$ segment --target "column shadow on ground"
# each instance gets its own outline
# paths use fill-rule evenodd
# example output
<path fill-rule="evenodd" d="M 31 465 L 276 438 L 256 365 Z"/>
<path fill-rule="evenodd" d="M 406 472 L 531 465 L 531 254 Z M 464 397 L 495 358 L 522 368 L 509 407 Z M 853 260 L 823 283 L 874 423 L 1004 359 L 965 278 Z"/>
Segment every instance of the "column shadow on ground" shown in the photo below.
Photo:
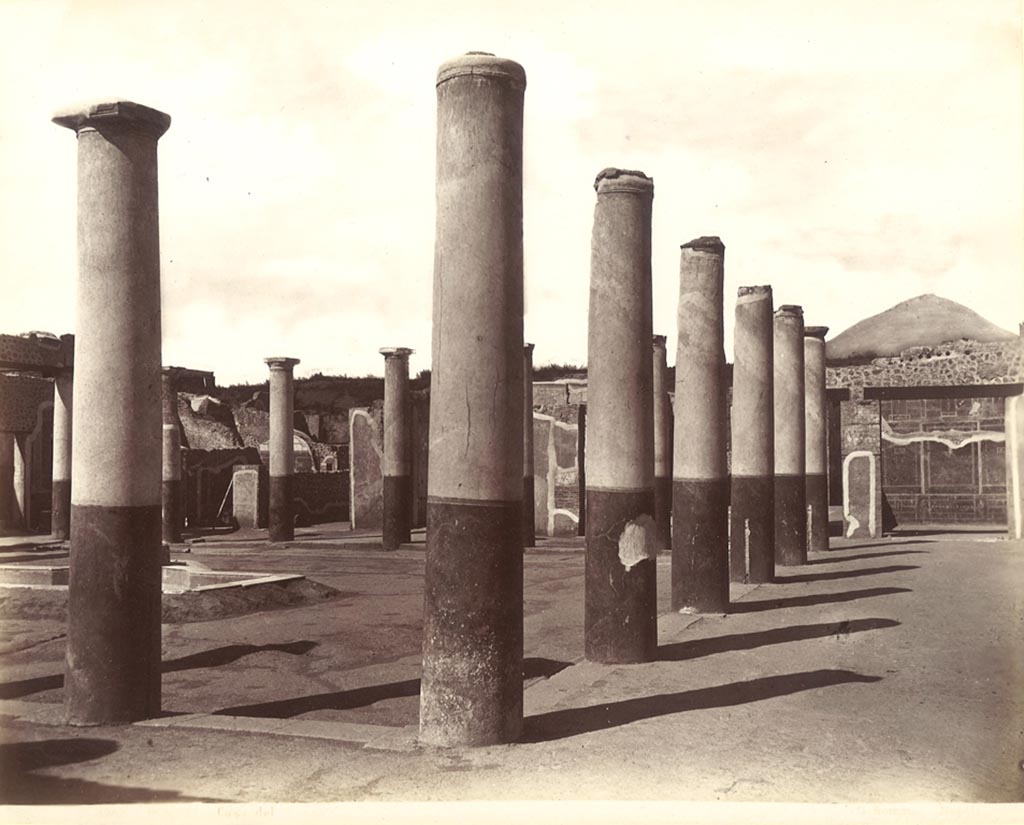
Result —
<path fill-rule="evenodd" d="M 752 601 L 733 602 L 729 606 L 729 614 L 757 612 L 769 610 L 818 605 L 839 602 L 853 601 L 865 598 L 913 592 L 910 588 L 898 587 L 881 587 L 850 591 L 845 591 L 836 593 L 814 594 L 792 597 Z"/>
<path fill-rule="evenodd" d="M 585 707 L 552 711 L 525 718 L 523 742 L 544 742 L 612 728 L 651 718 L 689 711 L 741 705 L 809 690 L 850 683 L 876 683 L 882 678 L 838 669 L 817 670 L 762 678 L 681 692 L 657 695 Z"/>
<path fill-rule="evenodd" d="M 344 710 L 371 705 L 384 700 L 417 696 L 420 692 L 420 679 L 409 679 L 402 681 L 281 700 L 232 707 L 215 711 L 214 715 L 285 719 L 320 710 Z M 541 677 L 549 678 L 564 669 L 570 667 L 572 663 L 537 657 L 530 657 L 523 660 L 524 680 Z"/>
<path fill-rule="evenodd" d="M 847 637 L 850 633 L 894 627 L 900 625 L 899 621 L 882 618 L 866 618 L 846 621 L 779 628 L 761 631 L 695 639 L 659 646 L 656 657 L 661 661 L 684 661 L 730 651 L 749 650 L 764 646 L 835 636 L 838 640 Z"/>
<path fill-rule="evenodd" d="M 77 779 L 33 774 L 36 770 L 96 760 L 114 753 L 120 746 L 116 741 L 91 738 L 65 738 L 0 744 L 0 773 L 4 778 L 0 791 L 0 804 L 102 804 L 168 801 L 217 802 L 222 800 L 182 795 L 176 791 L 150 789 L 142 787 L 124 787 Z"/>
<path fill-rule="evenodd" d="M 307 640 L 293 642 L 261 645 L 241 644 L 223 646 L 198 653 L 164 661 L 162 667 L 162 673 L 169 673 L 188 669 L 219 666 L 235 662 L 245 656 L 261 652 L 280 652 L 296 655 L 303 655 L 316 647 L 319 643 Z M 50 690 L 62 688 L 64 683 L 64 674 L 55 674 L 4 683 L 0 683 L 0 699 L 13 699 Z"/>
<path fill-rule="evenodd" d="M 837 556 L 834 558 L 822 558 L 809 560 L 807 564 L 833 564 L 841 562 L 861 560 L 868 560 L 890 556 L 910 554 L 926 554 L 930 551 L 924 550 L 898 550 L 898 551 L 875 553 L 868 553 L 845 556 Z"/>
<path fill-rule="evenodd" d="M 884 574 L 919 569 L 919 565 L 891 565 L 877 568 L 862 568 L 806 574 L 780 575 L 776 574 L 772 582 L 784 584 L 793 583 L 805 583 L 832 580 L 838 580 L 863 576 Z"/>

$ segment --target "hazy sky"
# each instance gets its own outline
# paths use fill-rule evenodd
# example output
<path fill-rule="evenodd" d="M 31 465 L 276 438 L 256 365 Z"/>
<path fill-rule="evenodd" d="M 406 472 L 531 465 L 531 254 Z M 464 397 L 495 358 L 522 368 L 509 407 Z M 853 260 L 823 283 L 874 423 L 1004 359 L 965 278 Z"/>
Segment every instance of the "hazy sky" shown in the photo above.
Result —
<path fill-rule="evenodd" d="M 434 220 L 435 72 L 441 61 L 471 49 L 519 60 L 527 72 L 524 179 L 526 338 L 536 344 L 535 363 L 585 361 L 593 177 L 606 165 L 640 169 L 654 177 L 654 329 L 669 336 L 669 362 L 674 361 L 679 244 L 699 235 L 719 234 L 726 245 L 727 340 L 737 286 L 772 283 L 776 302 L 803 304 L 807 323 L 829 325 L 835 333 L 900 301 L 928 291 L 961 302 L 1013 332 L 1024 317 L 1024 221 L 1020 2 L 911 0 L 679 2 L 429 2 L 95 2 L 1 1 L 0 268 L 0 332 L 73 331 L 76 257 L 74 136 L 48 121 L 54 111 L 81 101 L 126 98 L 169 112 L 174 122 L 159 144 L 164 363 L 215 370 L 219 383 L 266 379 L 265 355 L 298 356 L 297 373 L 382 373 L 381 346 L 413 346 L 412 371 L 429 366 Z"/>

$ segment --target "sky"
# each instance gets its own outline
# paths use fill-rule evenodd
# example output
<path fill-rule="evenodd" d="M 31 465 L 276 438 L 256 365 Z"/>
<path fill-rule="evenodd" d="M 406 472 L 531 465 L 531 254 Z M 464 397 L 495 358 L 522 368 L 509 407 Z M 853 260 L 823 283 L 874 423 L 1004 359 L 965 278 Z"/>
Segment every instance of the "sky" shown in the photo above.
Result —
<path fill-rule="evenodd" d="M 170 113 L 173 125 L 159 142 L 163 363 L 215 371 L 219 384 L 266 381 L 265 356 L 301 358 L 295 374 L 383 374 L 382 346 L 412 346 L 411 371 L 429 368 L 434 225 L 435 75 L 441 62 L 469 50 L 487 51 L 516 60 L 526 68 L 524 167 L 525 338 L 535 343 L 534 363 L 585 363 L 594 176 L 607 166 L 642 170 L 654 178 L 653 237 L 654 331 L 669 336 L 669 363 L 674 363 L 680 244 L 702 235 L 719 235 L 725 243 L 726 349 L 730 356 L 734 299 L 739 285 L 772 284 L 776 304 L 801 304 L 808 324 L 830 326 L 832 335 L 905 299 L 929 292 L 963 303 L 1011 332 L 1024 320 L 1024 101 L 1020 2 L 921 0 L 657 2 L 349 2 L 0 0 L 0 72 L 0 332 L 75 331 L 76 153 L 73 134 L 49 122 L 53 113 L 76 103 L 130 99 Z"/>

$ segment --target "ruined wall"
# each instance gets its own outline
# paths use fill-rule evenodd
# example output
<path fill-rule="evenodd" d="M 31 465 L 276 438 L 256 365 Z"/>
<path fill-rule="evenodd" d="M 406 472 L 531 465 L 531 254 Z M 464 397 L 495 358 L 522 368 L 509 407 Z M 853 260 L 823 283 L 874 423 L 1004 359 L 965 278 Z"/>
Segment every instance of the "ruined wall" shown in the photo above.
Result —
<path fill-rule="evenodd" d="M 260 463 L 258 453 L 254 448 L 238 448 L 205 450 L 201 449 L 182 449 L 183 508 L 187 527 L 216 526 L 218 513 L 223 502 L 226 514 L 232 513 L 225 502 L 225 497 L 237 465 L 251 465 Z"/>
<path fill-rule="evenodd" d="M 575 423 L 568 424 L 551 416 L 535 411 L 533 416 L 534 438 L 534 516 L 535 534 L 545 536 L 577 536 L 580 511 L 578 453 L 579 429 Z M 572 414 L 576 415 L 577 407 L 571 407 Z"/>
<path fill-rule="evenodd" d="M 292 478 L 294 511 L 298 526 L 302 526 L 333 521 L 344 521 L 349 519 L 349 484 L 348 473 L 335 472 L 333 473 L 295 473 Z"/>
<path fill-rule="evenodd" d="M 352 529 L 383 529 L 383 402 L 375 402 L 370 409 L 353 409 L 349 411 L 350 435 L 349 449 L 350 467 L 350 519 Z"/>
<path fill-rule="evenodd" d="M 53 383 L 52 379 L 28 375 L 4 374 L 0 373 L 0 432 L 29 433 L 36 427 L 39 410 L 42 405 L 53 401 Z"/>

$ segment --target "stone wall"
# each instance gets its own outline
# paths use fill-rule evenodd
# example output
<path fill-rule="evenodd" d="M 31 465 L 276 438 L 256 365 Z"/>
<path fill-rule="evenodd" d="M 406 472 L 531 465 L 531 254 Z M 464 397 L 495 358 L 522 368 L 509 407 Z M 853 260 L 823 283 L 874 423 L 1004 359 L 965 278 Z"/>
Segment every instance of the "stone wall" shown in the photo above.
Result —
<path fill-rule="evenodd" d="M 383 529 L 383 402 L 376 402 L 370 409 L 353 409 L 349 411 L 350 435 L 349 451 L 350 465 L 350 520 L 352 529 Z"/>
<path fill-rule="evenodd" d="M 334 521 L 345 521 L 349 519 L 349 481 L 347 472 L 335 472 L 331 473 L 297 473 L 292 477 L 294 509 L 297 525 L 301 526 Z"/>
<path fill-rule="evenodd" d="M 232 513 L 225 502 L 225 497 L 237 465 L 251 465 L 260 463 L 258 452 L 255 448 L 210 449 L 183 449 L 182 456 L 183 507 L 187 527 L 191 528 L 216 526 L 219 522 L 217 516 L 223 503 L 225 508 L 221 516 Z"/>
<path fill-rule="evenodd" d="M 70 360 L 70 353 L 65 352 L 60 338 L 47 333 L 30 333 L 23 335 L 0 334 L 0 369 L 31 371 L 51 375 L 56 370 L 65 366 L 66 360 Z"/>
<path fill-rule="evenodd" d="M 575 424 L 568 424 L 542 413 L 534 412 L 534 516 L 535 534 L 545 536 L 577 536 L 580 513 L 578 453 L 579 427 Z"/>
<path fill-rule="evenodd" d="M 28 375 L 8 374 L 0 374 L 0 432 L 25 433 L 31 432 L 36 426 L 40 408 L 44 404 L 53 402 L 53 379 Z"/>

